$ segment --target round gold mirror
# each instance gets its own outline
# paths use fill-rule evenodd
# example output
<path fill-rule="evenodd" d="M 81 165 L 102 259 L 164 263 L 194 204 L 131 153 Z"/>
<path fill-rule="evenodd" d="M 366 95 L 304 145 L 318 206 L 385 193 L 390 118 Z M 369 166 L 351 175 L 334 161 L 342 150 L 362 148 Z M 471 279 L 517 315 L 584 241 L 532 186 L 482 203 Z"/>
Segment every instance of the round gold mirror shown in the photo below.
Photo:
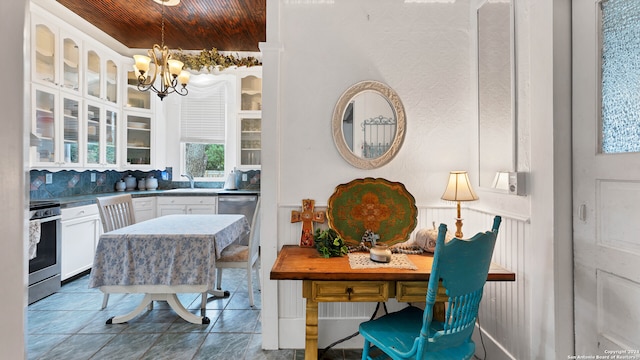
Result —
<path fill-rule="evenodd" d="M 334 109 L 332 121 L 332 130 L 334 141 L 339 152 L 344 159 L 353 166 L 363 169 L 372 169 L 380 167 L 389 162 L 398 152 L 403 142 L 406 128 L 406 121 L 404 108 L 396 92 L 385 84 L 375 81 L 364 81 L 353 85 L 342 94 Z"/>

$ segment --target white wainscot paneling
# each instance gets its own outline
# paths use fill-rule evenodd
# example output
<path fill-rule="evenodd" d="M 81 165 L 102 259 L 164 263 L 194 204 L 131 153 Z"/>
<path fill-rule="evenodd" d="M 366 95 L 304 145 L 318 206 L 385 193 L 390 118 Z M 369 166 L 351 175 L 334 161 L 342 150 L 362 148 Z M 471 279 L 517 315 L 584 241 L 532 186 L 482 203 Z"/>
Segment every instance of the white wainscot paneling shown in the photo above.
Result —
<path fill-rule="evenodd" d="M 612 248 L 640 253 L 640 241 L 637 235 L 640 231 L 640 223 L 633 218 L 633 214 L 640 214 L 640 182 L 624 181 L 601 181 L 598 181 L 598 190 L 597 194 L 598 207 L 597 218 L 598 226 L 597 241 L 602 244 Z"/>
<path fill-rule="evenodd" d="M 637 301 L 640 297 L 640 284 L 604 271 L 598 270 L 596 275 L 597 287 L 597 317 L 598 335 L 601 349 L 640 349 L 640 339 L 634 338 L 628 335 L 637 334 L 637 327 L 640 322 L 640 307 L 638 307 Z"/>
<path fill-rule="evenodd" d="M 487 358 L 496 359 L 524 359 L 530 357 L 530 330 L 529 308 L 526 301 L 528 290 L 526 286 L 527 271 L 526 267 L 525 244 L 530 238 L 529 224 L 527 219 L 517 219 L 503 215 L 493 255 L 493 261 L 516 274 L 516 282 L 487 282 L 480 307 L 479 316 L 479 321 L 486 348 Z M 480 231 L 486 231 L 491 228 L 494 216 L 499 214 L 493 214 L 472 210 L 467 210 L 463 212 L 465 239 Z M 478 350 L 482 345 L 476 331 L 474 338 Z M 481 349 L 476 353 L 482 353 Z"/>

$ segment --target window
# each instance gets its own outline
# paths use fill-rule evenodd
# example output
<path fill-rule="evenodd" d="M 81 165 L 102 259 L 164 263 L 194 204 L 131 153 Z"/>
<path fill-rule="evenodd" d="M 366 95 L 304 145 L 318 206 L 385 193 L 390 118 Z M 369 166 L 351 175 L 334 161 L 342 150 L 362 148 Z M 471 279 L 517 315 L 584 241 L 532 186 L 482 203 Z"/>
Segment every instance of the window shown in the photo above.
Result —
<path fill-rule="evenodd" d="M 225 149 L 223 144 L 189 143 L 184 143 L 185 172 L 201 180 L 218 180 L 224 177 L 224 153 Z"/>
<path fill-rule="evenodd" d="M 181 108 L 180 138 L 181 142 L 183 171 L 202 181 L 219 181 L 224 178 L 225 148 L 225 125 L 227 116 L 226 105 L 226 87 L 224 82 L 207 87 L 206 91 L 191 93 L 182 99 Z"/>
<path fill-rule="evenodd" d="M 601 32 L 602 64 L 601 72 L 602 80 L 601 128 L 600 132 L 601 152 L 609 154 L 614 153 L 640 152 L 640 64 L 637 57 L 640 52 L 640 3 L 636 1 L 618 0 L 608 0 L 601 3 L 601 18 L 602 28 Z"/>

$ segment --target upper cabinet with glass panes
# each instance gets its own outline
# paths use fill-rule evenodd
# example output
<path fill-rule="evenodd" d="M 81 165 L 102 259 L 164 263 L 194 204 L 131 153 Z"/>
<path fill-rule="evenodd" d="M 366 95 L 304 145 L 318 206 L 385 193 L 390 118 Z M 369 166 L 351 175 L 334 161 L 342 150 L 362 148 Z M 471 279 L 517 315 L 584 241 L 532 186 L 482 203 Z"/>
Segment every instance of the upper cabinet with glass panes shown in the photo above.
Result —
<path fill-rule="evenodd" d="M 118 59 L 119 55 L 108 49 L 99 47 L 93 44 L 91 45 L 86 45 L 86 55 L 85 78 L 86 96 L 91 98 L 98 99 L 113 104 L 119 103 L 119 75 L 120 68 Z"/>
<path fill-rule="evenodd" d="M 262 89 L 261 66 L 244 70 L 239 70 L 238 77 L 239 96 L 238 103 L 238 138 L 237 166 L 241 169 L 259 169 L 261 166 L 261 143 L 262 127 L 261 120 L 262 98 Z"/>
<path fill-rule="evenodd" d="M 241 93 L 240 111 L 261 111 L 262 105 L 262 79 L 257 75 L 247 75 L 240 78 Z"/>
<path fill-rule="evenodd" d="M 123 57 L 111 49 L 79 32 L 71 26 L 51 15 L 34 4 L 31 13 L 31 39 L 30 48 L 31 96 L 27 98 L 31 108 L 30 147 L 30 167 L 54 170 L 69 168 L 118 168 L 121 149 L 120 101 L 122 92 L 121 65 Z"/>
<path fill-rule="evenodd" d="M 72 36 L 63 29 L 44 21 L 36 15 L 32 15 L 32 80 L 35 82 L 61 89 L 78 94 L 81 94 L 81 70 L 82 66 L 81 59 L 82 54 L 81 49 L 82 41 Z"/>
<path fill-rule="evenodd" d="M 147 110 L 151 110 L 151 91 L 141 91 L 137 88 L 138 80 L 132 68 L 131 70 L 127 71 L 126 86 L 126 101 L 124 104 L 125 107 L 134 109 Z"/>

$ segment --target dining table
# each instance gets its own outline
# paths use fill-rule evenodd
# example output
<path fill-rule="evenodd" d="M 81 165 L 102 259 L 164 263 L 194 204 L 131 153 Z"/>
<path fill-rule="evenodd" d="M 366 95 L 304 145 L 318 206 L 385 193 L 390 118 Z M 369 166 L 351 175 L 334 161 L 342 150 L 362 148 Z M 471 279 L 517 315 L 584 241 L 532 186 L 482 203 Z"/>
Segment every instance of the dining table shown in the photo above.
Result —
<path fill-rule="evenodd" d="M 174 214 L 151 219 L 102 234 L 99 239 L 90 276 L 89 288 L 98 288 L 105 293 L 142 293 L 146 295 L 134 310 L 126 314 L 109 318 L 107 324 L 123 323 L 133 319 L 147 307 L 152 308 L 153 301 L 166 301 L 173 310 L 186 321 L 196 324 L 207 324 L 211 321 L 204 315 L 198 316 L 186 310 L 177 297 L 179 293 L 202 293 L 202 305 L 204 309 L 206 294 L 222 295 L 219 290 L 215 290 L 216 269 L 215 262 L 220 256 L 225 247 L 242 239 L 251 230 L 245 215 L 227 214 Z"/>

